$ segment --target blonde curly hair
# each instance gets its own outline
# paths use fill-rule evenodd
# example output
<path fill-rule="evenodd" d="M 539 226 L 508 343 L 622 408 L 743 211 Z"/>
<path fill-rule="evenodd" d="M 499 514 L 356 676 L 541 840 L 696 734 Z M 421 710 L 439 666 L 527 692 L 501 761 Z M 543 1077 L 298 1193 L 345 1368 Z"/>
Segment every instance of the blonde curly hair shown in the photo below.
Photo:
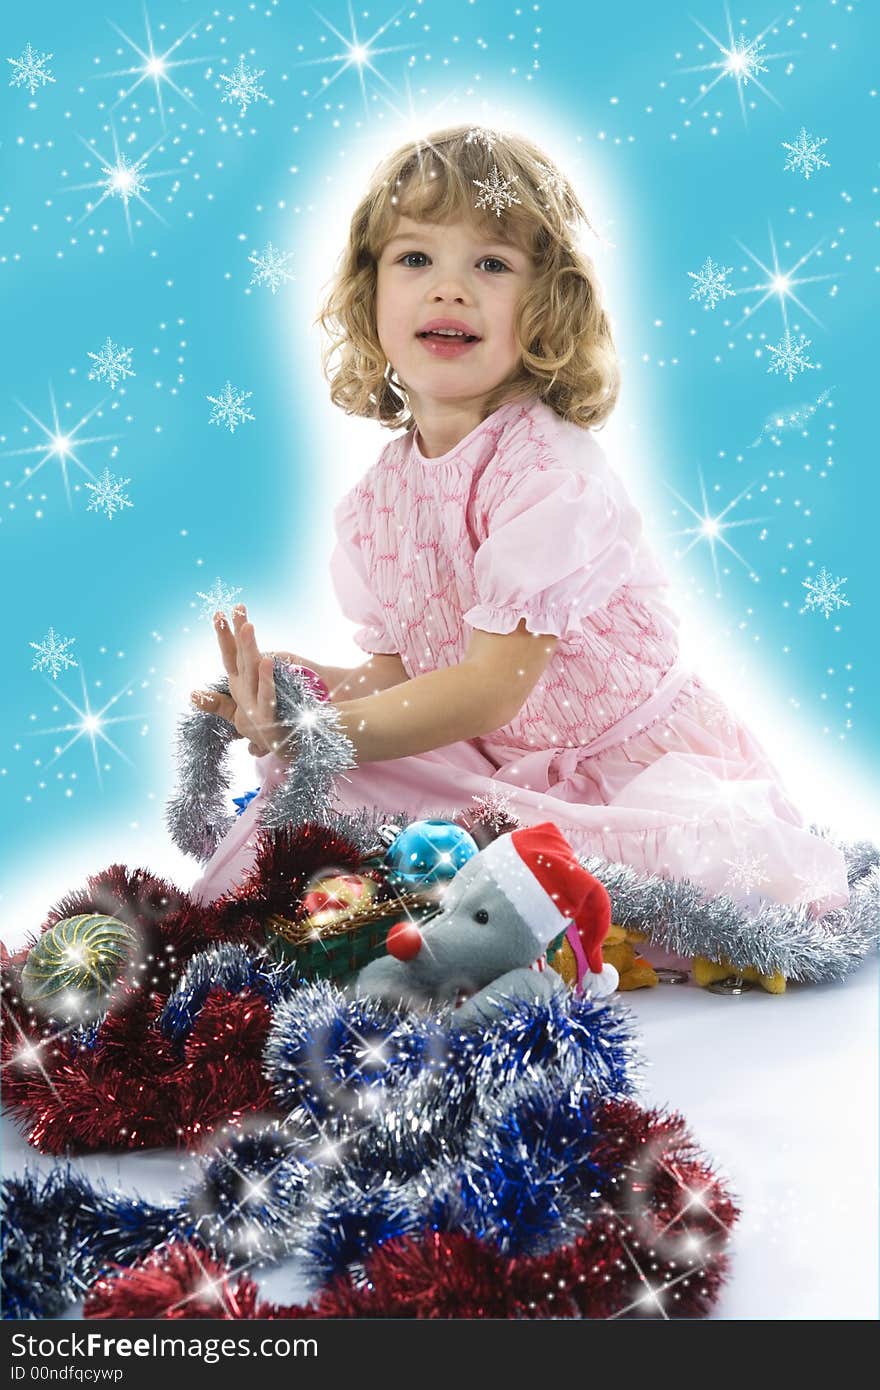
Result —
<path fill-rule="evenodd" d="M 511 399 L 534 392 L 561 417 L 587 429 L 601 425 L 616 404 L 620 381 L 618 360 L 593 264 L 576 245 L 577 224 L 591 225 L 571 185 L 538 147 L 522 137 L 461 125 L 401 146 L 380 164 L 352 217 L 348 241 L 317 319 L 329 339 L 321 355 L 332 401 L 347 413 L 374 419 L 392 430 L 415 425 L 402 385 L 391 377 L 377 334 L 376 299 L 378 259 L 400 216 L 437 223 L 466 219 L 479 231 L 511 241 L 531 257 L 536 273 L 517 307 L 515 331 L 520 347 L 519 365 L 483 402 L 486 416 Z M 498 176 L 508 181 L 517 200 L 496 214 L 492 206 L 477 208 L 476 183 L 494 182 Z"/>

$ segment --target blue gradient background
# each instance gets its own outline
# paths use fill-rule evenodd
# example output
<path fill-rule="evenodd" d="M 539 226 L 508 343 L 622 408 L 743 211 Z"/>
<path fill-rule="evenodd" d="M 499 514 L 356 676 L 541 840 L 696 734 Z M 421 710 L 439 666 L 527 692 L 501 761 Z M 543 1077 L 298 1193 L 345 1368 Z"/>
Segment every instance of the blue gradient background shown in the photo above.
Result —
<path fill-rule="evenodd" d="M 373 460 L 385 436 L 373 423 L 346 419 L 328 403 L 313 320 L 353 205 L 380 156 L 410 134 L 461 121 L 528 132 L 576 183 L 602 240 L 587 244 L 599 263 L 624 364 L 624 395 L 604 440 L 637 498 L 676 588 L 687 648 L 768 742 L 809 811 L 848 830 L 872 834 L 872 772 L 877 750 L 876 538 L 877 207 L 875 55 L 880 34 L 877 6 L 811 0 L 781 9 L 759 0 L 733 13 L 734 33 L 765 36 L 768 70 L 747 86 L 698 68 L 721 57 L 700 24 L 727 43 L 724 0 L 572 6 L 438 0 L 352 11 L 359 39 L 373 41 L 375 71 L 320 60 L 342 53 L 353 22 L 344 3 L 229 5 L 221 14 L 182 0 L 158 0 L 147 8 L 157 54 L 193 28 L 171 58 L 198 59 L 168 73 L 192 101 L 163 85 L 164 127 L 151 80 L 132 88 L 141 61 L 113 24 L 146 50 L 144 9 L 136 3 L 78 6 L 40 1 L 3 13 L 2 68 L 28 44 L 47 53 L 56 82 L 31 94 L 3 84 L 0 249 L 4 360 L 0 401 L 0 536 L 4 586 L 3 905 L 10 938 L 63 889 L 116 859 L 164 868 L 186 884 L 196 872 L 168 846 L 161 813 L 173 783 L 173 731 L 194 684 L 220 673 L 212 633 L 198 595 L 220 579 L 247 600 L 260 644 L 352 666 L 360 660 L 326 578 L 332 505 Z M 771 228 L 783 270 L 817 247 L 797 275 L 830 277 L 795 288 L 810 314 L 789 299 L 789 326 L 807 335 L 815 368 L 792 381 L 768 373 L 768 347 L 783 336 L 780 301 L 745 292 L 767 278 L 742 247 L 769 265 Z M 86 213 L 101 169 L 87 143 L 109 156 L 114 135 L 130 160 L 147 152 L 148 208 L 131 201 L 131 236 L 117 197 Z M 118 436 L 81 448 L 68 499 L 57 458 L 24 479 L 42 433 L 31 417 L 51 422 L 50 389 L 67 431 L 94 410 L 80 437 Z M 724 520 L 746 523 L 724 533 L 745 563 L 719 546 L 717 581 L 708 544 L 676 533 L 697 524 L 678 498 L 700 510 L 700 475 L 714 516 L 743 494 Z M 829 619 L 803 609 L 803 580 L 824 567 L 844 579 L 849 605 Z M 243 54 L 269 96 L 240 117 L 217 81 Z M 112 392 L 87 375 L 106 336 L 133 350 L 134 376 Z M 257 417 L 231 434 L 208 424 L 208 400 L 230 378 Z M 251 286 L 249 256 L 271 242 L 289 253 L 294 279 L 277 291 Z M 710 313 L 689 297 L 695 272 L 710 255 L 739 292 Z M 782 166 L 801 127 L 821 138 L 830 166 L 807 180 Z M 107 465 L 134 505 L 109 518 L 89 510 L 86 487 Z M 804 427 L 751 447 L 767 422 L 829 391 L 832 398 Z M 79 663 L 54 680 L 31 665 L 51 625 Z M 81 710 L 99 711 L 115 695 L 102 740 L 83 735 Z M 238 758 L 240 791 L 255 784 L 246 759 Z"/>

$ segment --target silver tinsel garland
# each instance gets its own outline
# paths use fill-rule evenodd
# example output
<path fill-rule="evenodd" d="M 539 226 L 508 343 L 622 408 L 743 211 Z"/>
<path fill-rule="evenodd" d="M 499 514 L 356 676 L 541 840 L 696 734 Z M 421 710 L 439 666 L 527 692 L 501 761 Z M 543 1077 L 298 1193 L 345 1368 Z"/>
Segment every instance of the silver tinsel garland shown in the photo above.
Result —
<path fill-rule="evenodd" d="M 269 829 L 308 822 L 337 827 L 340 818 L 329 809 L 329 792 L 335 778 L 356 763 L 352 743 L 339 728 L 339 712 L 332 703 L 319 701 L 310 690 L 306 678 L 276 656 L 274 666 L 277 722 L 291 729 L 296 755 L 291 761 L 285 778 L 266 799 L 260 824 Z M 231 784 L 226 764 L 230 744 L 239 736 L 232 725 L 219 715 L 194 710 L 183 718 L 177 731 L 178 794 L 169 800 L 166 810 L 166 824 L 177 847 L 205 863 L 237 818 L 226 810 Z M 207 685 L 212 692 L 230 695 L 227 676 Z"/>
<path fill-rule="evenodd" d="M 645 933 L 650 941 L 679 956 L 726 960 L 736 969 L 753 967 L 766 976 L 780 972 L 786 980 L 817 983 L 844 979 L 877 947 L 880 936 L 880 866 L 876 849 L 859 843 L 851 848 L 841 845 L 849 866 L 859 865 L 859 873 L 850 875 L 850 904 L 817 918 L 804 906 L 795 907 L 764 901 L 754 909 L 742 907 L 726 895 L 713 896 L 689 880 L 675 880 L 639 873 L 627 866 L 594 857 L 582 858 L 583 865 L 603 883 L 611 898 L 613 922 Z"/>

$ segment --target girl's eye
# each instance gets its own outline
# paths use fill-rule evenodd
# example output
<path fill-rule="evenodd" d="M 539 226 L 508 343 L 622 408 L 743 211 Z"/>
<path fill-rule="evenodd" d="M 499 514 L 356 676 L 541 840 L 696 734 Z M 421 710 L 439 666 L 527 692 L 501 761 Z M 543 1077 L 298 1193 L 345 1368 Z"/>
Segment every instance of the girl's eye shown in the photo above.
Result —
<path fill-rule="evenodd" d="M 497 256 L 482 256 L 478 264 L 482 265 L 482 261 L 492 261 L 503 270 L 507 270 L 507 265 Z M 399 261 L 406 261 L 410 259 L 410 256 L 423 256 L 427 259 L 425 252 L 405 252 Z M 420 265 L 410 265 L 410 270 L 421 270 Z M 491 274 L 499 274 L 495 270 Z"/>

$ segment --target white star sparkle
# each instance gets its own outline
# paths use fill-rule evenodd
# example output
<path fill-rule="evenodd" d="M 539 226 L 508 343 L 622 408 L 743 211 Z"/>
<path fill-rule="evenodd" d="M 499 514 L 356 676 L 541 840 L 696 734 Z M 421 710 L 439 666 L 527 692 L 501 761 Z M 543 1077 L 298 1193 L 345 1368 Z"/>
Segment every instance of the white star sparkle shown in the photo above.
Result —
<path fill-rule="evenodd" d="M 723 43 L 702 24 L 698 20 L 694 20 L 698 28 L 712 41 L 720 56 L 714 62 L 680 70 L 688 72 L 716 72 L 717 76 L 708 84 L 702 83 L 696 97 L 691 101 L 691 106 L 705 99 L 715 86 L 726 77 L 730 77 L 736 83 L 740 107 L 744 124 L 747 120 L 743 89 L 751 82 L 769 99 L 780 106 L 775 96 L 763 84 L 756 74 L 768 72 L 767 64 L 771 61 L 790 56 L 793 51 L 766 54 L 764 39 L 777 22 L 773 21 L 751 40 L 744 35 L 734 35 L 728 6 L 725 2 L 725 15 L 728 33 L 727 44 Z"/>
<path fill-rule="evenodd" d="M 760 524 L 765 518 L 744 519 L 732 521 L 724 519 L 754 487 L 754 482 L 746 487 L 718 513 L 714 515 L 710 513 L 703 476 L 700 472 L 700 485 L 703 508 L 702 513 L 695 509 L 671 487 L 669 489 L 699 524 L 671 534 L 689 536 L 693 538 L 684 550 L 675 552 L 677 560 L 683 558 L 702 540 L 709 545 L 718 593 L 720 593 L 720 579 L 715 544 L 723 545 L 749 573 L 750 578 L 757 582 L 758 575 L 745 559 L 727 540 L 724 533 L 733 528 Z"/>
<path fill-rule="evenodd" d="M 396 90 L 372 60 L 391 52 L 410 51 L 419 45 L 409 43 L 378 48 L 373 46 L 375 42 L 404 12 L 405 6 L 398 10 L 367 39 L 363 41 L 358 35 L 353 10 L 350 1 L 348 7 L 350 30 L 348 38 L 338 30 L 319 12 L 315 12 L 321 21 L 341 42 L 344 50 L 321 59 L 306 60 L 298 66 L 338 63 L 338 67 L 332 76 L 322 78 L 321 86 L 312 98 L 320 96 L 345 72 L 351 68 L 356 68 L 366 114 L 368 109 L 364 71 L 365 67 L 391 90 Z"/>
<path fill-rule="evenodd" d="M 129 237 L 132 241 L 132 230 L 129 204 L 133 199 L 149 210 L 163 225 L 167 225 L 162 217 L 143 195 L 150 190 L 147 181 L 174 175 L 181 171 L 174 169 L 147 173 L 146 162 L 166 137 L 161 137 L 139 158 L 132 161 L 119 150 L 115 128 L 111 127 L 113 146 L 113 158 L 107 158 L 98 150 L 95 144 L 78 137 L 91 157 L 98 159 L 101 169 L 101 178 L 92 182 L 70 186 L 67 192 L 101 189 L 101 196 L 94 202 L 88 201 L 85 210 L 77 225 L 91 217 L 107 198 L 118 198 L 122 203 Z"/>
<path fill-rule="evenodd" d="M 440 152 L 428 139 L 427 132 L 442 124 L 440 113 L 451 99 L 451 94 L 447 94 L 437 103 L 429 107 L 421 103 L 414 102 L 408 75 L 405 73 L 403 79 L 406 102 L 406 109 L 402 110 L 382 91 L 377 93 L 379 99 L 393 114 L 399 123 L 396 132 L 396 138 L 400 141 L 409 141 L 419 146 L 420 152 L 430 150 L 439 162 L 442 158 Z"/>
<path fill-rule="evenodd" d="M 101 401 L 72 428 L 63 429 L 59 421 L 54 392 L 50 385 L 50 397 L 53 423 L 49 425 L 39 419 L 20 402 L 15 402 L 45 435 L 45 443 L 20 449 L 4 451 L 8 456 L 43 454 L 35 468 L 27 466 L 23 477 L 15 487 L 21 486 L 32 479 L 49 460 L 57 459 L 60 465 L 69 504 L 72 510 L 72 505 L 67 468 L 68 461 L 74 462 L 92 481 L 97 481 L 95 476 L 78 456 L 78 451 L 90 445 L 112 441 L 121 437 L 116 434 L 86 438 L 80 437 L 80 432 L 103 406 Z"/>
<path fill-rule="evenodd" d="M 145 81 L 151 80 L 154 86 L 156 101 L 163 127 L 166 123 L 162 95 L 162 86 L 167 85 L 193 107 L 198 109 L 188 90 L 179 86 L 170 75 L 171 70 L 187 65 L 210 62 L 210 56 L 172 59 L 172 55 L 190 36 L 197 27 L 197 22 L 192 25 L 162 53 L 155 52 L 148 11 L 144 5 L 144 21 L 146 33 L 146 49 L 142 48 L 112 20 L 107 21 L 142 62 L 131 67 L 95 75 L 101 78 L 134 77 L 134 81 L 121 93 L 114 104 L 113 110 L 124 101 Z"/>
<path fill-rule="evenodd" d="M 772 226 L 768 226 L 773 266 L 766 265 L 742 242 L 737 241 L 738 245 L 763 272 L 767 278 L 755 285 L 736 290 L 735 295 L 761 293 L 762 297 L 756 305 L 747 307 L 743 316 L 734 327 L 734 332 L 748 319 L 752 319 L 760 308 L 773 296 L 778 297 L 785 331 L 789 328 L 786 301 L 791 300 L 815 322 L 821 326 L 821 322 L 794 292 L 796 286 L 837 278 L 831 274 L 798 277 L 797 273 L 821 248 L 824 238 L 819 241 L 787 270 L 780 269 Z"/>
<path fill-rule="evenodd" d="M 40 1071 L 48 1087 L 60 1103 L 62 1098 L 41 1060 L 42 1049 L 71 1032 L 76 1025 L 62 1030 L 55 1035 L 34 1041 L 25 1034 L 13 1012 L 4 1001 L 2 1006 L 21 1040 L 20 1044 L 7 1062 L 0 1065 L 0 1072 L 17 1063 L 37 1067 Z"/>
<path fill-rule="evenodd" d="M 47 770 L 84 736 L 90 740 L 98 783 L 102 788 L 100 765 L 97 750 L 97 740 L 101 740 L 134 769 L 135 765 L 104 731 L 110 725 L 144 719 L 144 714 L 138 713 L 106 717 L 106 712 L 136 684 L 134 678 L 116 693 L 99 709 L 93 710 L 84 672 L 80 666 L 83 704 L 82 709 L 58 687 L 52 687 L 78 717 L 75 721 L 49 728 L 28 731 L 28 736 L 36 737 L 48 734 L 67 733 L 72 735 L 63 746 L 56 748 L 54 756 L 44 765 Z"/>

